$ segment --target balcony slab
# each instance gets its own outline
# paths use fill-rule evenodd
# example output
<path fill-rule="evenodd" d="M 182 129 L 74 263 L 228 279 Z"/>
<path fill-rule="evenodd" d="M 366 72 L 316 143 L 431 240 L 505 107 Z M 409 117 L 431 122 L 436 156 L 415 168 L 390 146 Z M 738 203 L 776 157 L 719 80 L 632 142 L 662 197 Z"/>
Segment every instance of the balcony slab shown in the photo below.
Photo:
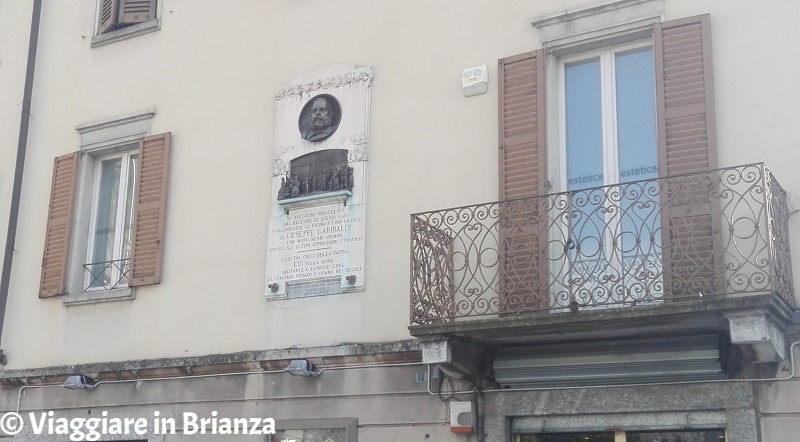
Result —
<path fill-rule="evenodd" d="M 758 362 L 774 360 L 784 354 L 782 332 L 791 322 L 792 310 L 781 298 L 773 294 L 709 298 L 693 301 L 668 302 L 657 305 L 599 309 L 578 312 L 517 314 L 478 319 L 465 319 L 427 324 L 413 325 L 409 327 L 411 335 L 424 340 L 445 340 L 455 338 L 472 342 L 490 348 L 518 345 L 583 341 L 587 340 L 703 333 L 730 333 L 734 344 L 744 345 L 767 344 L 775 348 L 755 348 Z M 749 323 L 761 317 L 763 334 L 756 330 L 745 333 Z"/>

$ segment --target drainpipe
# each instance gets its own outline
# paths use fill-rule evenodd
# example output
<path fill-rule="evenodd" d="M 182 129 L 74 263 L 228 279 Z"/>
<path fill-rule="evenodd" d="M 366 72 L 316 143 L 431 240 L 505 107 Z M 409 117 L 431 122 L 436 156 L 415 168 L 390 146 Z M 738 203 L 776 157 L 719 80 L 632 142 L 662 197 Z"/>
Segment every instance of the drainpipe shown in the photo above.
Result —
<path fill-rule="evenodd" d="M 34 80 L 35 65 L 38 42 L 40 18 L 41 14 L 41 0 L 34 0 L 33 4 L 24 88 L 14 177 L 12 191 L 7 234 L 2 271 L 0 275 L 0 344 L 2 344 L 2 335 L 8 298 L 18 219 L 26 150 L 28 138 L 30 113 Z M 7 361 L 4 351 L 0 349 L 0 364 L 5 365 Z"/>

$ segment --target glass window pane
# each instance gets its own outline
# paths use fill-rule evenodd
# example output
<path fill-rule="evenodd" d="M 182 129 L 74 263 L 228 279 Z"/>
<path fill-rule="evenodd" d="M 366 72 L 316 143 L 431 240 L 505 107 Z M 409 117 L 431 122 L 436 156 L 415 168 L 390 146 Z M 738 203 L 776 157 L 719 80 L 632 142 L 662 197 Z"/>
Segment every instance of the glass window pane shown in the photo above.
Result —
<path fill-rule="evenodd" d="M 710 430 L 708 431 L 687 431 L 665 432 L 627 432 L 626 442 L 725 442 L 724 430 Z"/>
<path fill-rule="evenodd" d="M 120 176 L 122 164 L 120 157 L 102 162 L 100 166 L 100 174 L 98 186 L 98 196 L 95 202 L 96 208 L 94 231 L 89 233 L 93 236 L 93 249 L 90 255 L 90 263 L 102 263 L 113 260 L 114 248 L 114 239 L 116 231 L 117 211 L 119 194 Z M 89 287 L 102 287 L 112 281 L 111 267 L 104 264 L 91 265 Z"/>
<path fill-rule="evenodd" d="M 286 430 L 278 431 L 271 437 L 270 442 L 281 442 L 285 440 L 293 440 L 307 442 L 346 442 L 346 430 L 342 428 L 343 429 L 316 429 L 294 430 Z"/>
<path fill-rule="evenodd" d="M 603 144 L 600 60 L 596 59 L 565 65 L 565 98 L 567 171 L 568 191 L 603 185 Z"/>
<path fill-rule="evenodd" d="M 123 223 L 123 234 L 122 251 L 120 259 L 126 260 L 130 260 L 132 246 L 131 235 L 134 213 L 132 212 L 134 193 L 136 183 L 138 168 L 138 155 L 130 155 L 128 163 L 128 174 L 125 194 L 125 209 Z M 121 265 L 123 275 L 121 283 L 127 284 L 127 273 L 129 262 L 125 261 Z"/>
<path fill-rule="evenodd" d="M 655 98 L 655 84 L 653 50 L 649 47 L 615 54 L 615 74 L 617 134 L 619 166 L 619 182 L 623 183 L 658 178 L 658 161 Z M 627 281 L 626 289 L 642 295 L 644 299 L 655 299 L 662 295 L 661 281 L 660 188 L 656 181 L 624 185 L 620 202 L 621 232 L 617 241 L 623 260 L 622 273 Z"/>
<path fill-rule="evenodd" d="M 567 182 L 567 190 L 574 191 L 604 185 L 603 123 L 601 87 L 601 65 L 599 57 L 590 60 L 565 65 L 565 95 Z M 572 263 L 573 279 L 582 281 L 597 273 L 596 266 L 605 266 L 601 256 L 605 217 L 602 207 L 602 191 L 579 191 L 572 196 L 571 233 L 570 259 Z"/>
<path fill-rule="evenodd" d="M 656 124 L 655 85 L 653 51 L 650 47 L 642 49 L 616 54 L 615 61 L 616 110 L 620 176 L 618 181 L 621 183 L 658 177 L 657 133 Z"/>
<path fill-rule="evenodd" d="M 605 433 L 578 433 L 562 434 L 556 433 L 552 434 L 521 435 L 519 441 L 520 442 L 614 442 L 615 437 L 613 433 L 603 432 Z"/>

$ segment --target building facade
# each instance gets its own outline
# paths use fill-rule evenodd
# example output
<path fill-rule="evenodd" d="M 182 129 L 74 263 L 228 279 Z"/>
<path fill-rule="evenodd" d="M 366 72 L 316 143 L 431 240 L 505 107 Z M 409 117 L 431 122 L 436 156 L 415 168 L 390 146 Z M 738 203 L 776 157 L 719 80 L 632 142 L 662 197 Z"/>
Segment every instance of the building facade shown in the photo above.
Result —
<path fill-rule="evenodd" d="M 797 252 L 800 179 L 794 172 L 800 137 L 793 119 L 800 111 L 793 46 L 800 36 L 792 22 L 800 7 L 786 0 L 775 5 L 717 0 L 508 1 L 497 4 L 434 2 L 195 0 L 26 0 L 0 5 L 0 231 L 4 231 L 0 389 L 2 438 L 18 440 L 130 440 L 481 441 L 792 441 L 799 430 L 795 349 L 800 324 L 791 251 Z"/>

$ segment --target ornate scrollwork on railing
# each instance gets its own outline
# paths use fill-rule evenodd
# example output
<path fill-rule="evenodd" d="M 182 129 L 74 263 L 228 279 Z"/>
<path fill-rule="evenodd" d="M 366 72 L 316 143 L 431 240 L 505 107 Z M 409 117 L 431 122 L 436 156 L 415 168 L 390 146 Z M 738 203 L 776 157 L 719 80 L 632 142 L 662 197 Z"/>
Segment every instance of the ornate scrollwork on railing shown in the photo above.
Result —
<path fill-rule="evenodd" d="M 413 226 L 414 233 L 412 243 L 412 265 L 417 267 L 416 272 L 425 276 L 411 283 L 415 285 L 413 291 L 417 296 L 412 302 L 416 310 L 415 315 L 421 317 L 434 317 L 442 319 L 449 319 L 455 311 L 452 296 L 452 241 L 451 232 L 437 228 L 435 224 L 431 224 L 415 218 Z"/>
<path fill-rule="evenodd" d="M 788 225 L 789 212 L 787 193 L 780 185 L 769 170 L 766 170 L 765 179 L 765 187 L 768 193 L 767 201 L 769 208 L 767 213 L 769 225 L 769 238 L 771 246 L 770 262 L 772 263 L 773 269 L 771 273 L 773 285 L 773 291 L 777 294 L 792 307 L 797 307 L 794 294 Z"/>
<path fill-rule="evenodd" d="M 640 181 L 529 198 L 448 209 L 412 215 L 411 318 L 416 324 L 468 317 L 540 311 L 562 311 L 660 303 L 665 301 L 744 293 L 776 293 L 792 306 L 794 301 L 788 234 L 786 193 L 762 163 L 700 173 Z"/>

